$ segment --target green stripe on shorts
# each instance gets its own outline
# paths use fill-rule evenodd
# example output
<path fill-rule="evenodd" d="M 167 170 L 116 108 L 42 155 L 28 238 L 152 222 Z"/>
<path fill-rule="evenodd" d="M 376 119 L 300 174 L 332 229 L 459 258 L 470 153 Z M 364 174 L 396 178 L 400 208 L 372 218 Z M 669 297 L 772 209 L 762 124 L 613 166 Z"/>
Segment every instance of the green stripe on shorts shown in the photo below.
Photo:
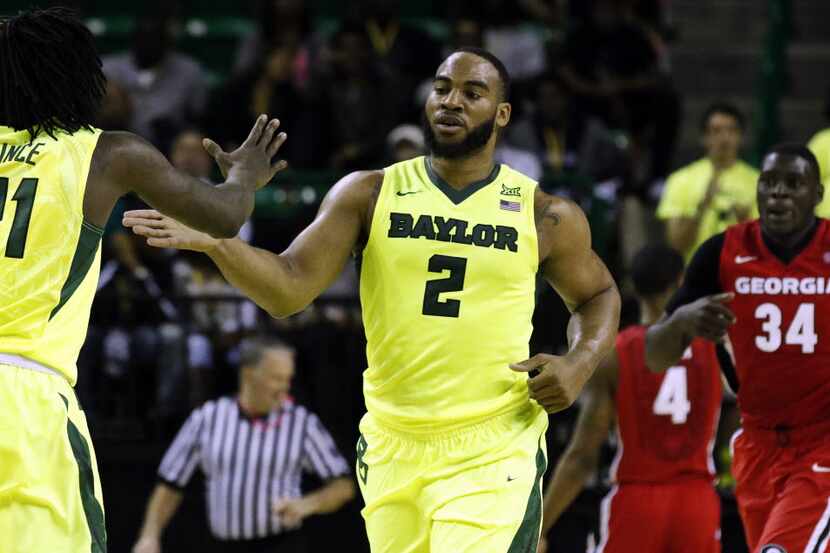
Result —
<path fill-rule="evenodd" d="M 90 451 L 86 440 L 79 430 L 71 420 L 67 417 L 67 433 L 79 471 L 80 494 L 85 515 L 90 532 L 91 540 L 91 553 L 106 553 L 106 531 L 103 511 L 94 494 L 94 473 L 91 461 Z M 68 400 L 62 396 L 61 397 L 68 409 Z"/>
<path fill-rule="evenodd" d="M 537 549 L 542 519 L 541 481 L 547 466 L 545 455 L 540 445 L 536 455 L 536 464 L 537 472 L 522 522 L 513 539 L 507 553 L 535 553 Z"/>

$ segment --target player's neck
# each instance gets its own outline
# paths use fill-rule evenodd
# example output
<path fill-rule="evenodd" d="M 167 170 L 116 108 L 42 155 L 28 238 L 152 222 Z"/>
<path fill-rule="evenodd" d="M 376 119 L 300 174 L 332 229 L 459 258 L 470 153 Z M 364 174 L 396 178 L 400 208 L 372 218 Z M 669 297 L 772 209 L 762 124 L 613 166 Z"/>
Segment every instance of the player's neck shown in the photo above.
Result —
<path fill-rule="evenodd" d="M 767 248 L 780 259 L 788 263 L 802 251 L 811 241 L 818 227 L 819 220 L 815 217 L 813 222 L 804 229 L 799 232 L 783 236 L 774 236 L 764 230 L 762 225 L 762 237 Z"/>
<path fill-rule="evenodd" d="M 465 188 L 471 184 L 485 179 L 492 173 L 494 164 L 493 155 L 493 149 L 488 146 L 469 157 L 452 159 L 446 158 L 441 158 L 430 155 L 430 162 L 433 169 L 442 179 L 455 189 L 460 190 Z"/>
<path fill-rule="evenodd" d="M 640 316 L 640 325 L 649 326 L 655 324 L 661 317 L 664 311 L 666 303 L 663 299 L 657 299 L 649 300 L 641 298 L 639 302 Z"/>

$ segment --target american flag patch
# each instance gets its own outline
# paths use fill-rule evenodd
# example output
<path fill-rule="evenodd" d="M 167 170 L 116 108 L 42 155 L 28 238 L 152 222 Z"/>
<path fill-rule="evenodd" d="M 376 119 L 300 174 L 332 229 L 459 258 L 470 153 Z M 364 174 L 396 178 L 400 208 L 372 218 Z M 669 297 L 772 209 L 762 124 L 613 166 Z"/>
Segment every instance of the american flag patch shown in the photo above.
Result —
<path fill-rule="evenodd" d="M 517 212 L 521 211 L 521 206 L 520 202 L 511 201 L 500 199 L 499 205 L 500 209 Z"/>

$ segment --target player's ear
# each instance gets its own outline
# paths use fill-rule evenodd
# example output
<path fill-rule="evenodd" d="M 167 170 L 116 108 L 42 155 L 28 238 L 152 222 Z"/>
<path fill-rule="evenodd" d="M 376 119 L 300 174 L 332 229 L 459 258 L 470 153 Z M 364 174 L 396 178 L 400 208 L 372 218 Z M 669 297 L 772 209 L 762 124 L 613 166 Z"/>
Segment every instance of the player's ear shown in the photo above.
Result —
<path fill-rule="evenodd" d="M 507 126 L 510 120 L 511 115 L 512 111 L 512 105 L 507 102 L 502 102 L 498 104 L 496 114 L 496 124 L 498 128 L 503 128 Z"/>

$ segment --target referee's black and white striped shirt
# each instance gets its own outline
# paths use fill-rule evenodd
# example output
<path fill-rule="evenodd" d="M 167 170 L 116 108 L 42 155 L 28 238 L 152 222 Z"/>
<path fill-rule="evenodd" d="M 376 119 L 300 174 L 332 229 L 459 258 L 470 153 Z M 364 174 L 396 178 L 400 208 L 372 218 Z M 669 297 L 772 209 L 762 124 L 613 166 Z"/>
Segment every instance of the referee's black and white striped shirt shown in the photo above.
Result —
<path fill-rule="evenodd" d="M 241 412 L 236 398 L 225 397 L 210 401 L 192 412 L 162 459 L 158 472 L 160 479 L 167 484 L 179 488 L 185 487 L 198 465 L 206 476 L 206 495 L 210 528 L 216 538 L 228 540 L 260 538 L 280 533 L 280 522 L 271 516 L 271 502 L 280 498 L 301 496 L 301 475 L 303 470 L 314 471 L 321 479 L 326 480 L 349 473 L 349 465 L 337 450 L 333 440 L 316 415 L 289 400 L 266 417 L 251 419 Z"/>

